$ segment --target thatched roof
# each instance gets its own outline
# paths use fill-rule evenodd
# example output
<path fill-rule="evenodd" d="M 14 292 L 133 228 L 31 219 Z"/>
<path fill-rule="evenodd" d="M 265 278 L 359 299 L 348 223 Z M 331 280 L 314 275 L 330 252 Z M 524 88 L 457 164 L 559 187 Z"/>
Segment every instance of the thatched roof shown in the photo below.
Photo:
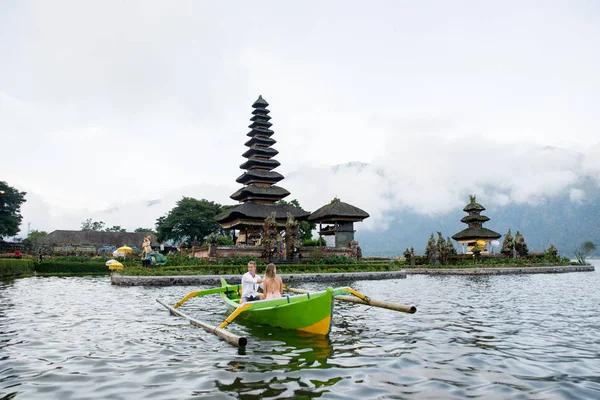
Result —
<path fill-rule="evenodd" d="M 487 216 L 477 215 L 470 215 L 466 216 L 461 219 L 461 222 L 465 223 L 469 223 L 478 222 L 482 223 L 486 222 L 490 220 Z"/>
<path fill-rule="evenodd" d="M 483 206 L 478 203 L 474 202 L 470 203 L 462 210 L 466 212 L 475 211 L 484 211 L 485 209 Z"/>
<path fill-rule="evenodd" d="M 501 237 L 501 234 L 498 233 L 486 228 L 468 228 L 452 236 L 454 240 L 467 240 L 474 239 L 472 240 L 481 239 L 497 239 Z"/>
<path fill-rule="evenodd" d="M 363 210 L 347 203 L 342 202 L 337 199 L 336 200 L 320 208 L 311 214 L 308 218 L 309 221 L 319 223 L 319 222 L 350 221 L 361 221 L 369 217 L 369 214 Z"/>
<path fill-rule="evenodd" d="M 291 213 L 296 220 L 306 220 L 310 213 L 292 205 L 274 204 L 258 204 L 252 201 L 249 201 L 242 204 L 240 204 L 216 216 L 215 219 L 218 223 L 223 224 L 239 219 L 240 220 L 253 220 L 254 222 L 261 223 L 275 211 L 277 220 L 287 220 L 287 213 Z"/>
<path fill-rule="evenodd" d="M 275 149 L 269 147 L 255 146 L 251 146 L 247 151 L 242 154 L 243 157 L 248 158 L 254 155 L 262 157 L 273 157 L 280 153 Z"/>
<path fill-rule="evenodd" d="M 62 230 L 56 230 L 45 236 L 40 242 L 44 244 L 59 245 L 75 245 L 79 246 L 83 245 L 98 246 L 124 246 L 122 245 L 141 247 L 144 237 L 150 235 L 152 238 L 152 244 L 157 244 L 157 239 L 155 235 L 147 232 L 108 232 L 86 231 Z"/>
<path fill-rule="evenodd" d="M 280 174 L 274 171 L 267 171 L 254 169 L 246 172 L 236 179 L 236 182 L 243 184 L 247 184 L 250 181 L 255 181 L 275 183 L 285 178 Z"/>
<path fill-rule="evenodd" d="M 242 201 L 249 198 L 258 199 L 272 200 L 276 201 L 282 199 L 290 194 L 287 190 L 279 186 L 273 185 L 266 187 L 262 187 L 251 184 L 241 188 L 230 196 L 231 199 Z"/>
<path fill-rule="evenodd" d="M 280 164 L 277 160 L 271 159 L 267 160 L 263 160 L 252 158 L 251 158 L 239 166 L 241 169 L 245 169 L 247 170 L 253 167 L 259 167 L 263 169 L 270 170 L 275 168 L 279 166 Z"/>
<path fill-rule="evenodd" d="M 267 101 L 262 98 L 262 95 L 259 95 L 259 98 L 253 103 L 252 107 L 257 108 L 264 108 L 268 106 L 269 104 Z"/>

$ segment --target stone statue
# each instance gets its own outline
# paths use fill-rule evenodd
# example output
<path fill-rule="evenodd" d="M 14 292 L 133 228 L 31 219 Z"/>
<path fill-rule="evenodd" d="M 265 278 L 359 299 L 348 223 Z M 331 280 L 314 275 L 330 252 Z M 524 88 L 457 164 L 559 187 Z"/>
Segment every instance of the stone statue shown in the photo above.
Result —
<path fill-rule="evenodd" d="M 281 242 L 281 237 L 278 232 L 276 220 L 276 215 L 274 211 L 271 215 L 264 220 L 263 230 L 264 230 L 261 240 L 261 244 L 263 248 L 263 258 L 268 261 L 276 253 L 277 249 L 278 237 Z"/>

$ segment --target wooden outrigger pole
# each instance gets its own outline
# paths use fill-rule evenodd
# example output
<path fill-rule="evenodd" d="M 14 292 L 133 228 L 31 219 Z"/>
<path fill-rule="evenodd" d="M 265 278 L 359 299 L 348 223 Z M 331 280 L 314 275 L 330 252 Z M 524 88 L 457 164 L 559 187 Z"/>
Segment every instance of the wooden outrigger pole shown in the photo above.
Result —
<path fill-rule="evenodd" d="M 157 299 L 155 300 L 168 309 L 171 313 L 182 317 L 190 321 L 190 323 L 196 326 L 203 328 L 207 331 L 216 335 L 220 337 L 229 343 L 235 346 L 241 347 L 245 347 L 248 341 L 246 337 L 238 336 L 225 330 L 220 328 L 203 322 L 190 317 L 183 313 Z M 177 304 L 179 305 L 183 302 L 183 301 Z"/>
<path fill-rule="evenodd" d="M 417 309 L 414 305 L 403 305 L 372 299 L 348 287 L 338 288 L 334 290 L 334 299 L 339 300 L 373 306 L 412 314 L 416 313 Z M 284 288 L 289 291 L 294 293 L 303 294 L 310 293 L 309 291 L 301 289 L 290 288 L 284 285 Z M 346 295 L 346 292 L 355 296 L 355 297 Z"/>

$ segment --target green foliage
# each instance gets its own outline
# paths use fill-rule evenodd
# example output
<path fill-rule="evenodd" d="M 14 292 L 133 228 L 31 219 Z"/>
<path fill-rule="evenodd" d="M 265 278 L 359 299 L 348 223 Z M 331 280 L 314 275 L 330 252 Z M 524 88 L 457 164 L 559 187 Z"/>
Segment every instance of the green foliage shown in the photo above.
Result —
<path fill-rule="evenodd" d="M 224 246 L 232 246 L 235 244 L 232 238 L 229 237 L 224 235 L 218 235 L 216 238 L 217 245 Z"/>
<path fill-rule="evenodd" d="M 594 252 L 597 248 L 596 244 L 591 241 L 585 241 L 580 247 L 575 250 L 575 255 L 577 259 L 577 263 L 583 265 L 587 264 L 586 263 L 586 258 Z"/>
<path fill-rule="evenodd" d="M 427 259 L 429 264 L 433 264 L 436 262 L 437 258 L 438 257 L 436 244 L 433 233 L 432 233 L 428 241 L 425 251 L 425 255 Z"/>
<path fill-rule="evenodd" d="M 120 227 L 122 226 L 119 225 L 117 225 L 109 228 L 108 227 L 103 231 L 108 232 L 126 232 L 126 229 Z"/>
<path fill-rule="evenodd" d="M 22 241 L 24 244 L 31 245 L 39 244 L 41 241 L 48 233 L 44 231 L 32 230 L 27 237 L 27 238 Z"/>
<path fill-rule="evenodd" d="M 105 223 L 101 221 L 94 221 L 93 222 L 91 218 L 87 219 L 81 223 L 81 230 L 84 231 L 102 231 L 105 227 Z"/>
<path fill-rule="evenodd" d="M 97 259 L 93 262 L 87 261 L 88 262 L 73 261 L 69 262 L 59 261 L 43 261 L 45 262 L 35 264 L 35 270 L 37 275 L 108 275 L 110 271 L 103 261 L 101 264 Z"/>
<path fill-rule="evenodd" d="M 307 247 L 321 247 L 326 246 L 326 240 L 322 237 L 318 239 L 303 239 L 302 244 L 302 246 Z"/>
<path fill-rule="evenodd" d="M 0 277 L 10 277 L 26 275 L 32 275 L 34 266 L 33 260 L 29 259 L 2 258 L 0 259 Z"/>
<path fill-rule="evenodd" d="M 515 248 L 520 257 L 524 257 L 528 255 L 529 252 L 526 244 L 524 238 L 518 230 L 517 232 L 514 241 Z"/>
<path fill-rule="evenodd" d="M 441 232 L 437 231 L 438 237 L 438 239 L 436 245 L 436 249 L 438 256 L 439 262 L 443 264 L 445 264 L 448 255 L 448 251 L 447 244 Z"/>
<path fill-rule="evenodd" d="M 505 236 L 501 250 L 501 253 L 508 256 L 512 255 L 513 249 L 515 244 L 510 229 L 508 229 L 508 231 L 506 235 Z"/>
<path fill-rule="evenodd" d="M 5 181 L 0 181 L 0 238 L 10 236 L 14 236 L 20 231 L 19 227 L 22 221 L 21 208 L 21 204 L 27 200 L 25 198 L 26 192 L 20 192 L 16 189 L 9 186 Z"/>
<path fill-rule="evenodd" d="M 306 221 L 301 221 L 299 227 L 299 232 L 300 240 L 305 240 L 312 239 L 312 231 L 316 228 L 316 224 Z M 300 205 L 297 199 L 295 199 L 288 202 L 284 200 L 280 200 L 275 204 L 289 205 L 294 206 L 302 210 L 304 210 Z"/>
<path fill-rule="evenodd" d="M 558 249 L 552 244 L 550 244 L 550 246 L 546 252 L 547 256 L 551 259 L 555 259 L 558 258 Z"/>
<path fill-rule="evenodd" d="M 156 235 L 156 232 L 153 230 L 149 228 L 143 228 L 139 227 L 134 230 L 135 233 L 151 233 Z"/>
<path fill-rule="evenodd" d="M 199 200 L 189 197 L 183 197 L 169 213 L 165 216 L 158 218 L 156 225 L 157 236 L 159 241 L 172 240 L 176 242 L 185 242 L 189 243 L 198 242 L 203 242 L 209 234 L 223 232 L 220 226 L 213 218 L 223 210 L 221 205 L 205 199 Z"/>
<path fill-rule="evenodd" d="M 344 265 L 349 264 L 355 264 L 359 262 L 354 259 L 341 255 L 331 255 L 329 256 L 323 257 L 312 260 L 311 259 L 311 263 L 315 265 L 321 265 L 325 264 L 329 265 L 336 264 L 340 264 Z"/>

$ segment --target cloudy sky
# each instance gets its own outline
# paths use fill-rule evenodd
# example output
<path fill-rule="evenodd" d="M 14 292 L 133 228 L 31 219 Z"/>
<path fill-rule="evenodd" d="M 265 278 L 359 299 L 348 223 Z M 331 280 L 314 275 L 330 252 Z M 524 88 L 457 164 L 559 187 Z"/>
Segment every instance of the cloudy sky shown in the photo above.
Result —
<path fill-rule="evenodd" d="M 23 230 L 78 229 L 84 219 L 91 218 L 127 228 L 150 227 L 184 195 L 232 204 L 228 196 L 237 189 L 252 104 L 260 93 L 269 102 L 281 168 L 276 169 L 287 178 L 280 183 L 308 210 L 314 210 L 337 196 L 368 211 L 373 216 L 363 224 L 368 229 L 383 226 L 390 211 L 406 209 L 429 214 L 443 213 L 464 205 L 470 192 L 491 203 L 530 202 L 568 192 L 575 203 L 586 198 L 584 182 L 600 182 L 600 5 L 590 1 L 416 2 L 381 1 L 227 2 L 179 1 L 8 1 L 0 2 L 0 179 L 29 194 L 23 208 Z"/>

